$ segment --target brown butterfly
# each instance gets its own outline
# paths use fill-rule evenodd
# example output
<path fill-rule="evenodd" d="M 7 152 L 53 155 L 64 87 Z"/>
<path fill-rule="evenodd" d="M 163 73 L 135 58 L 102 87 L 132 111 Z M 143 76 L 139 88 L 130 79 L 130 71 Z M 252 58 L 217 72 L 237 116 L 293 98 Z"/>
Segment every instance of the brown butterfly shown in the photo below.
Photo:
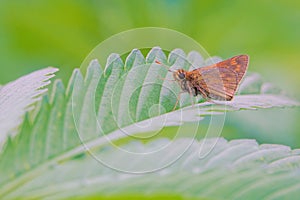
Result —
<path fill-rule="evenodd" d="M 191 95 L 196 96 L 199 94 L 205 99 L 209 101 L 214 100 L 228 101 L 232 100 L 244 75 L 248 67 L 249 55 L 239 55 L 228 59 L 209 66 L 202 67 L 191 71 L 187 71 L 183 69 L 173 70 L 167 69 L 172 72 L 175 80 L 180 86 L 183 92 L 187 92 Z M 156 61 L 156 63 L 161 64 L 160 62 Z M 176 107 L 178 101 L 175 106 Z"/>

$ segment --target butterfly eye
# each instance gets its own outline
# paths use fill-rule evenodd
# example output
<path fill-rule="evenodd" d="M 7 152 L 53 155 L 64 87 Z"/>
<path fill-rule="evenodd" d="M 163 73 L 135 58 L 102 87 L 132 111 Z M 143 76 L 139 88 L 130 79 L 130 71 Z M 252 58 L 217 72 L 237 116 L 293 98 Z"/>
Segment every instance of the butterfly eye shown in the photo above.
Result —
<path fill-rule="evenodd" d="M 185 74 L 183 73 L 179 73 L 178 77 L 181 79 L 184 79 L 185 78 Z"/>

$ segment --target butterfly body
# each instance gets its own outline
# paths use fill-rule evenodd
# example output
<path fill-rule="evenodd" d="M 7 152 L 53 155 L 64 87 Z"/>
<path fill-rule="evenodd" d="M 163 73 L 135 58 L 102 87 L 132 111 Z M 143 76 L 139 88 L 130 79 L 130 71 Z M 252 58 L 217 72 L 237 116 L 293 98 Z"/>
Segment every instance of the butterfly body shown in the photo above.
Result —
<path fill-rule="evenodd" d="M 177 70 L 173 72 L 173 76 L 180 86 L 183 92 L 187 92 L 191 95 L 195 96 L 200 95 L 207 100 L 213 99 L 214 100 L 231 101 L 246 71 L 248 66 L 249 58 L 247 55 L 239 55 L 212 65 L 204 67 L 199 68 L 191 71 L 186 71 L 182 69 Z"/>

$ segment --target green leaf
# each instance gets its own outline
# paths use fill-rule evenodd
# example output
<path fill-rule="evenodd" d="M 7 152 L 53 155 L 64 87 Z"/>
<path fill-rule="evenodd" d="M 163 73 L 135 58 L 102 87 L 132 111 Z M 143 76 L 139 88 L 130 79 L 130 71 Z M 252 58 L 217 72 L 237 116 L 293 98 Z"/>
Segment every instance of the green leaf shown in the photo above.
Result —
<path fill-rule="evenodd" d="M 153 61 L 158 60 L 174 69 L 178 68 L 191 69 L 191 64 L 201 67 L 220 58 L 204 61 L 201 55 L 196 52 L 191 52 L 186 56 L 182 50 L 176 49 L 166 56 L 160 48 L 154 47 L 144 59 L 140 51 L 135 49 L 129 55 L 124 63 L 117 54 L 110 55 L 103 72 L 97 60 L 91 61 L 84 78 L 78 69 L 74 71 L 66 90 L 60 80 L 55 81 L 51 97 L 45 96 L 39 106 L 39 112 L 32 118 L 26 117 L 16 137 L 8 140 L 0 155 L 0 197 L 14 197 L 22 194 L 15 193 L 20 189 L 29 187 L 28 191 L 35 190 L 39 185 L 27 185 L 41 176 L 58 177 L 63 181 L 69 176 L 75 178 L 75 184 L 82 184 L 82 179 L 77 180 L 75 175 L 86 170 L 92 173 L 97 171 L 89 167 L 89 163 L 83 159 L 88 148 L 91 154 L 97 153 L 99 149 L 102 156 L 107 159 L 114 158 L 112 162 L 121 166 L 125 163 L 129 164 L 125 170 L 130 171 L 131 160 L 121 154 L 111 157 L 109 150 L 105 150 L 109 141 L 113 143 L 122 138 L 134 138 L 139 133 L 156 130 L 164 126 L 179 125 L 185 122 L 197 122 L 204 118 L 200 115 L 210 115 L 221 114 L 228 110 L 252 109 L 276 107 L 286 107 L 299 105 L 299 103 L 279 93 L 264 94 L 260 92 L 248 94 L 245 89 L 243 95 L 237 95 L 232 102 L 218 102 L 214 104 L 207 102 L 201 103 L 204 99 L 194 99 L 200 103 L 192 107 L 190 96 L 186 94 L 181 95 L 180 105 L 182 109 L 173 110 L 180 89 L 176 83 L 168 81 L 173 75 Z M 77 168 L 67 176 L 61 176 L 55 169 L 61 167 L 63 162 L 72 166 L 72 162 L 80 162 L 86 168 Z M 155 163 L 155 159 L 161 158 L 160 154 L 149 158 L 143 163 Z M 141 171 L 151 170 L 151 165 L 137 165 Z M 183 125 L 178 133 L 187 134 Z M 184 147 L 179 148 L 173 147 L 179 155 Z M 171 157 L 175 159 L 177 155 L 170 152 Z M 136 148 L 128 144 L 127 149 Z M 147 149 L 138 143 L 139 147 Z M 149 147 L 155 150 L 155 145 Z M 50 188 L 47 193 L 52 194 Z M 189 127 L 196 125 L 191 123 Z M 169 161 L 164 159 L 165 164 Z M 54 174 L 50 175 L 54 169 Z M 240 88 L 246 88 L 247 85 Z M 30 195 L 35 196 L 32 192 Z"/>
<path fill-rule="evenodd" d="M 183 144 L 192 144 L 188 150 L 175 162 L 170 166 L 153 173 L 138 174 L 126 174 L 108 168 L 89 156 L 67 162 L 49 169 L 48 172 L 32 180 L 7 197 L 11 198 L 29 197 L 50 199 L 73 198 L 80 196 L 92 195 L 102 197 L 118 196 L 134 194 L 154 195 L 167 194 L 178 195 L 187 198 L 240 199 L 293 199 L 300 194 L 299 180 L 300 176 L 300 150 L 291 150 L 288 146 L 267 144 L 259 145 L 253 140 L 233 140 L 229 142 L 221 138 L 212 138 L 205 141 L 197 141 L 188 138 L 172 141 L 161 139 L 147 144 L 135 143 L 137 142 L 127 144 L 132 151 L 148 152 L 155 148 L 163 146 L 171 142 L 177 147 L 177 151 L 185 151 Z M 154 157 L 151 163 L 145 161 L 133 162 L 131 168 L 137 168 L 147 165 L 155 167 L 165 159 L 173 156 L 175 151 L 164 151 L 161 156 Z M 114 148 L 100 150 L 99 154 L 105 152 L 107 157 L 118 158 L 116 162 L 127 164 L 128 160 L 121 157 Z M 204 158 L 199 159 L 199 151 L 209 149 L 215 145 L 212 151 Z"/>
<path fill-rule="evenodd" d="M 44 69 L 36 71 L 20 78 L 3 86 L 0 86 L 0 133 L 0 144 L 2 144 L 7 137 L 7 135 L 15 135 L 18 125 L 22 122 L 23 116 L 26 111 L 31 111 L 34 107 L 34 103 L 39 100 L 41 95 L 47 91 L 47 88 L 43 88 L 50 83 L 49 79 L 53 77 L 55 72 L 59 70 L 55 68 L 49 67 Z"/>

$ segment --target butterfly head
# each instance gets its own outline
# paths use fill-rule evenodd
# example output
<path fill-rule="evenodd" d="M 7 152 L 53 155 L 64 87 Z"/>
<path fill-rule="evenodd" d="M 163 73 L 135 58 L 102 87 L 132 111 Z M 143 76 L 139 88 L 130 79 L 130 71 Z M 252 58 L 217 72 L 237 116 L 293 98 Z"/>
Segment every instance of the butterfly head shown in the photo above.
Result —
<path fill-rule="evenodd" d="M 167 66 L 161 63 L 160 61 L 156 60 L 155 63 L 161 65 L 165 67 L 168 71 L 173 73 L 173 76 L 176 81 L 182 82 L 186 80 L 186 71 L 183 69 L 173 70 L 171 69 Z"/>
<path fill-rule="evenodd" d="M 180 69 L 175 71 L 174 70 L 173 75 L 174 79 L 178 81 L 182 81 L 186 79 L 186 71 L 182 69 Z"/>

